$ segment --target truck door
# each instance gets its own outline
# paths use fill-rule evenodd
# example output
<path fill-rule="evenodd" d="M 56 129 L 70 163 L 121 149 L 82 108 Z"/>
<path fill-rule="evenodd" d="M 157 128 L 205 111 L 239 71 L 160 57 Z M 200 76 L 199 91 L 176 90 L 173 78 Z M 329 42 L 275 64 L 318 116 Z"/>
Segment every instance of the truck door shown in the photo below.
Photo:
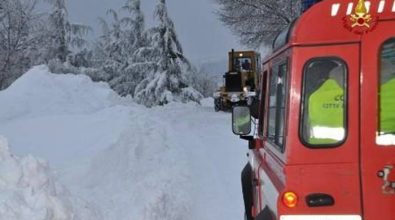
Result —
<path fill-rule="evenodd" d="M 312 208 L 305 203 L 299 207 L 303 212 L 316 215 L 331 214 L 345 215 L 341 219 L 357 219 L 354 215 L 359 215 L 361 211 L 359 159 L 360 123 L 359 109 L 360 105 L 359 95 L 360 75 L 360 45 L 358 41 L 348 43 L 295 47 L 293 61 L 292 76 L 297 76 L 300 71 L 304 74 L 300 77 L 294 77 L 292 81 L 295 85 L 293 89 L 301 85 L 301 99 L 290 97 L 290 105 L 288 131 L 300 131 L 298 132 L 288 132 L 286 151 L 288 164 L 297 164 L 293 166 L 287 166 L 287 184 L 297 189 L 296 193 L 307 195 L 319 192 L 331 195 L 336 203 L 323 209 Z M 339 85 L 343 85 L 343 96 L 330 97 L 320 96 L 316 99 L 313 95 L 328 82 L 333 82 L 333 78 Z M 312 123 L 312 115 L 308 115 L 310 108 L 313 113 L 314 107 L 309 108 L 314 102 L 319 104 L 318 109 L 331 110 L 322 113 L 322 119 L 328 118 L 327 122 Z M 342 69 L 340 77 L 332 77 L 333 71 L 339 68 L 332 68 L 334 64 Z M 303 167 L 303 173 L 291 171 L 297 167 Z M 280 213 L 288 213 L 288 209 L 279 209 Z M 330 216 L 325 218 L 317 217 L 315 219 L 336 219 Z M 317 110 L 314 117 L 319 119 L 320 115 Z M 325 102 L 315 102 L 321 97 Z M 332 109 L 339 112 L 335 114 L 331 114 Z M 343 103 L 341 108 L 335 103 Z M 334 121 L 337 125 L 330 125 Z M 333 117 L 327 117 L 330 113 Z M 292 122 L 297 120 L 299 123 Z"/>
<path fill-rule="evenodd" d="M 374 31 L 364 35 L 362 38 L 361 67 L 361 135 L 361 173 L 364 220 L 391 220 L 395 219 L 395 114 L 395 37 L 394 20 L 387 20 L 379 23 Z"/>

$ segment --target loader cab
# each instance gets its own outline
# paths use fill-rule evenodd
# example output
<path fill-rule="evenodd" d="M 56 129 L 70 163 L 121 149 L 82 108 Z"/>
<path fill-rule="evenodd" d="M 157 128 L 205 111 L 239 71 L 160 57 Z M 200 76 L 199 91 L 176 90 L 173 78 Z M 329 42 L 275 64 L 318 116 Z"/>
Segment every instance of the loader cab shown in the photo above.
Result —
<path fill-rule="evenodd" d="M 260 56 L 258 52 L 252 51 L 236 51 L 232 50 L 228 55 L 229 64 L 228 65 L 228 70 L 224 76 L 225 84 L 224 82 L 225 87 L 225 91 L 230 92 L 240 92 L 244 90 L 244 89 L 248 89 L 248 91 L 255 91 L 256 87 L 258 84 L 258 79 L 257 75 L 260 71 Z"/>
<path fill-rule="evenodd" d="M 233 71 L 242 72 L 242 71 L 246 72 L 247 71 L 251 71 L 251 58 L 247 57 L 247 58 L 242 57 L 240 58 L 234 58 L 233 61 Z"/>
<path fill-rule="evenodd" d="M 250 106 L 257 98 L 258 90 L 259 88 L 258 73 L 260 73 L 260 65 L 261 61 L 260 54 L 255 51 L 237 51 L 233 50 L 228 53 L 228 69 L 223 76 L 223 84 L 214 94 L 214 102 L 215 110 L 218 111 L 222 110 L 223 111 L 231 110 L 232 106 L 242 105 L 246 105 Z"/>
<path fill-rule="evenodd" d="M 251 194 L 245 193 L 243 197 L 251 197 L 253 202 L 246 204 L 246 212 L 256 220 L 314 220 L 318 219 L 335 220 L 390 220 L 395 219 L 395 32 L 395 1 L 372 1 L 324 0 L 313 6 L 283 32 L 279 36 L 274 43 L 273 53 L 263 61 L 260 107 L 258 124 L 254 138 L 250 140 L 249 166 L 251 167 L 251 185 L 243 181 L 243 187 L 250 187 Z"/>

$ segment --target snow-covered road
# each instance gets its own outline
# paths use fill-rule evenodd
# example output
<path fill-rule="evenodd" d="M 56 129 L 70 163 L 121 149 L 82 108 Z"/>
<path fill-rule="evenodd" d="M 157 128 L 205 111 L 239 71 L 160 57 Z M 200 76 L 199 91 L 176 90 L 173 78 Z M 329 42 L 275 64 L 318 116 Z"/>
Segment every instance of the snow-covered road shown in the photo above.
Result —
<path fill-rule="evenodd" d="M 216 220 L 220 219 L 237 220 L 243 219 L 243 208 L 240 183 L 240 172 L 245 162 L 246 144 L 231 133 L 230 113 L 215 113 L 209 99 L 204 105 L 191 104 L 172 104 L 162 107 L 146 108 L 116 96 L 106 85 L 93 83 L 84 76 L 48 74 L 45 67 L 36 67 L 16 82 L 8 89 L 0 94 L 0 134 L 8 139 L 11 152 L 21 157 L 30 154 L 48 161 L 52 171 L 49 178 L 53 178 L 67 189 L 70 198 L 69 211 L 75 213 L 71 219 L 140 220 Z M 3 208 L 19 204 L 6 199 L 0 201 L 0 215 L 8 212 Z M 2 175 L 0 172 L 0 190 L 10 189 L 2 186 Z M 17 219 L 45 219 L 33 218 L 21 215 Z M 46 220 L 54 219 L 50 214 Z"/>

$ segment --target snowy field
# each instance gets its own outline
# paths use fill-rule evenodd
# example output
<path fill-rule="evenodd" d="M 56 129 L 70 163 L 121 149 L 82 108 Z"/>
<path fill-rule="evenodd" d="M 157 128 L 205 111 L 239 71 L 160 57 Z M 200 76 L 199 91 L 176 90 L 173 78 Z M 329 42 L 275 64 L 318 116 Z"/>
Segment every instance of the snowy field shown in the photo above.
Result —
<path fill-rule="evenodd" d="M 5 91 L 0 92 L 0 135 L 5 138 L 0 138 L 0 220 L 7 220 L 160 220 L 243 220 L 243 207 L 240 182 L 240 172 L 246 162 L 247 143 L 232 134 L 230 113 L 214 113 L 211 100 L 203 100 L 202 105 L 192 104 L 172 104 L 162 107 L 147 108 L 133 103 L 130 99 L 119 97 L 103 83 L 94 83 L 86 76 L 50 74 L 44 65 L 32 69 Z"/>

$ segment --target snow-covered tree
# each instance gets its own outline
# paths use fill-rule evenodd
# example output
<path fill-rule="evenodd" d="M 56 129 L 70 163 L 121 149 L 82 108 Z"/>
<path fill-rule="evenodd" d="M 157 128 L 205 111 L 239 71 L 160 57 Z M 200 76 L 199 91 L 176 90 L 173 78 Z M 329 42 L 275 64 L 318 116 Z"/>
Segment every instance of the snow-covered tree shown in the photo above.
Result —
<path fill-rule="evenodd" d="M 121 28 L 121 22 L 119 18 L 118 13 L 114 10 L 111 9 L 107 11 L 107 15 L 111 15 L 113 21 L 109 24 L 104 18 L 100 18 L 103 33 L 96 45 L 97 47 L 97 52 L 99 52 L 102 60 L 101 64 L 104 64 L 100 67 L 112 77 L 110 79 L 116 78 L 119 74 L 120 71 L 126 63 L 127 59 L 124 55 L 123 38 L 123 31 Z"/>
<path fill-rule="evenodd" d="M 34 63 L 39 35 L 36 34 L 36 23 L 39 23 L 39 16 L 34 13 L 34 10 L 37 0 L 1 0 L 0 3 L 0 89 L 3 89 L 7 87 L 25 71 Z"/>
<path fill-rule="evenodd" d="M 127 0 L 126 4 L 122 7 L 123 11 L 126 11 L 126 16 L 119 21 L 122 25 L 122 34 L 120 39 L 122 44 L 124 63 L 118 71 L 118 75 L 110 82 L 111 86 L 121 95 L 133 95 L 137 84 L 142 80 L 142 76 L 146 69 L 145 60 L 142 60 L 140 56 L 139 49 L 147 45 L 147 41 L 145 31 L 144 16 L 141 10 L 140 5 L 141 5 L 140 0 Z"/>
<path fill-rule="evenodd" d="M 145 26 L 144 16 L 141 10 L 141 1 L 139 0 L 127 0 L 126 4 L 122 7 L 122 9 L 128 12 L 128 16 L 122 18 L 121 22 L 126 26 L 126 30 L 125 31 L 127 36 L 129 40 L 129 46 L 133 53 L 134 51 L 140 47 L 145 45 L 146 41 L 145 36 L 144 38 Z"/>
<path fill-rule="evenodd" d="M 150 106 L 167 104 L 167 103 L 175 101 L 180 101 L 184 102 L 189 101 L 194 101 L 198 102 L 201 99 L 202 95 L 190 86 L 190 77 L 193 71 L 189 62 L 183 54 L 182 48 L 180 42 L 178 41 L 173 21 L 171 19 L 168 14 L 165 0 L 159 0 L 155 10 L 155 17 L 160 24 L 149 31 L 150 34 L 151 46 L 145 50 L 151 57 L 149 59 L 154 63 L 156 63 L 137 87 L 135 93 L 135 97 L 138 102 L 150 107 Z"/>
<path fill-rule="evenodd" d="M 48 59 L 56 58 L 60 60 L 61 62 L 65 62 L 68 54 L 70 53 L 68 44 L 67 39 L 67 34 L 69 31 L 69 23 L 67 17 L 67 11 L 66 7 L 65 0 L 46 0 L 53 5 L 52 11 L 49 16 L 49 28 L 48 32 L 49 36 L 48 49 Z"/>
<path fill-rule="evenodd" d="M 45 0 L 52 5 L 52 10 L 49 15 L 49 23 L 47 33 L 48 34 L 47 51 L 46 59 L 48 61 L 52 59 L 58 59 L 62 62 L 65 62 L 68 56 L 71 52 L 71 47 L 81 48 L 81 47 L 88 43 L 83 37 L 89 32 L 90 28 L 87 26 L 79 24 L 71 24 L 68 19 L 68 14 L 66 6 L 65 0 Z"/>
<path fill-rule="evenodd" d="M 218 83 L 216 79 L 215 80 L 216 76 L 211 76 L 208 74 L 200 70 L 195 74 L 192 77 L 192 86 L 198 91 L 205 97 L 212 97 L 214 93 L 217 88 L 217 85 Z"/>
<path fill-rule="evenodd" d="M 63 65 L 66 60 L 70 61 L 68 65 L 75 64 L 79 66 L 83 66 L 87 64 L 86 60 L 88 59 L 90 53 L 88 49 L 84 46 L 86 42 L 83 38 L 85 34 L 89 31 L 89 28 L 83 25 L 70 24 L 67 19 L 67 13 L 65 0 L 46 0 L 52 4 L 53 8 L 52 12 L 48 15 L 44 13 L 38 13 L 35 9 L 36 5 L 39 0 L 0 0 L 0 89 L 6 88 L 9 85 L 29 68 L 34 65 L 45 63 L 49 63 L 57 69 L 68 69 L 67 65 Z"/>
<path fill-rule="evenodd" d="M 290 0 L 215 0 L 221 8 L 217 12 L 221 21 L 233 31 L 239 38 L 241 43 L 254 48 L 257 48 L 266 44 L 271 44 L 273 39 L 288 25 L 299 15 L 300 9 L 300 1 Z"/>

